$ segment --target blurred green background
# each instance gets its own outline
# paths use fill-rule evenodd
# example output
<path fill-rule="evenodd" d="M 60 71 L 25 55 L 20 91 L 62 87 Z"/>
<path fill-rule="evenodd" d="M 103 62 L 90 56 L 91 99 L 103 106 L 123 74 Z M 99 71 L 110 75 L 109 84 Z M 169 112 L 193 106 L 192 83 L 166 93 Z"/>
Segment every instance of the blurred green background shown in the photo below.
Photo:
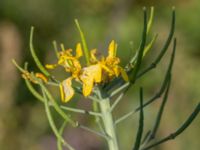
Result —
<path fill-rule="evenodd" d="M 153 48 L 146 58 L 143 67 L 147 65 L 154 59 L 165 40 L 170 27 L 171 15 L 171 7 L 176 5 L 177 18 L 176 31 L 175 35 L 178 40 L 177 53 L 175 63 L 173 70 L 172 86 L 169 98 L 158 134 L 158 138 L 167 135 L 175 130 L 187 117 L 200 99 L 200 29 L 199 25 L 200 13 L 200 0 L 174 0 L 166 1 L 162 0 L 158 1 L 154 0 L 70 0 L 0 0 L 0 107 L 0 150 L 56 150 L 56 145 L 55 138 L 48 124 L 43 105 L 32 96 L 27 89 L 19 73 L 10 61 L 14 57 L 21 65 L 28 60 L 30 69 L 37 70 L 30 55 L 29 48 L 29 42 L 30 26 L 35 26 L 34 45 L 37 51 L 39 57 L 43 63 L 52 63 L 56 61 L 53 51 L 52 41 L 55 40 L 59 43 L 64 43 L 66 47 L 70 47 L 74 48 L 75 44 L 80 41 L 79 35 L 75 26 L 74 19 L 78 19 L 86 36 L 90 48 L 98 48 L 105 52 L 109 43 L 112 39 L 116 40 L 119 45 L 118 54 L 122 60 L 122 64 L 126 63 L 130 55 L 134 53 L 130 51 L 131 44 L 137 50 L 141 36 L 143 19 L 142 6 L 155 6 L 155 19 L 153 24 L 152 35 L 156 33 L 160 34 Z M 115 117 L 119 116 L 138 106 L 138 86 L 143 86 L 145 90 L 145 98 L 151 97 L 160 87 L 169 59 L 169 51 L 156 70 L 152 71 L 139 81 L 137 87 L 133 87 L 129 93 L 115 110 Z M 200 117 L 198 117 L 188 129 L 180 136 L 176 140 L 166 143 L 154 149 L 158 150 L 198 150 L 200 147 Z M 74 129 L 67 127 L 65 131 L 65 138 L 78 150 L 101 150 L 105 149 L 105 141 L 90 133 L 78 129 Z M 118 133 L 121 149 L 126 150 L 131 149 L 137 129 L 137 123 L 138 117 L 135 115 L 117 126 Z M 145 111 L 145 131 L 151 128 L 159 105 L 159 101 L 148 107 Z M 76 100 L 81 97 L 75 97 L 74 100 L 66 105 L 76 105 L 81 108 L 88 109 L 90 105 L 89 101 Z M 92 118 L 76 116 L 79 121 L 85 125 L 94 126 Z M 59 77 L 63 79 L 64 75 L 54 72 Z M 55 93 L 59 101 L 58 89 Z"/>

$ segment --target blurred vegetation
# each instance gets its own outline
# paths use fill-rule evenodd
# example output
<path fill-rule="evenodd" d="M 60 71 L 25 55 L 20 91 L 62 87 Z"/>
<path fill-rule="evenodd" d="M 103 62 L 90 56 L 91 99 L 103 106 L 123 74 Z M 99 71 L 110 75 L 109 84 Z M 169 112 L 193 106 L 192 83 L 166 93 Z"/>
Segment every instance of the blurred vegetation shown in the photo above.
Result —
<path fill-rule="evenodd" d="M 29 93 L 20 77 L 10 60 L 14 57 L 19 62 L 23 62 L 28 61 L 31 69 L 37 70 L 29 52 L 29 38 L 30 26 L 34 25 L 36 30 L 34 40 L 34 45 L 41 60 L 45 63 L 55 61 L 53 50 L 52 41 L 55 40 L 59 43 L 64 43 L 66 47 L 74 47 L 75 43 L 80 40 L 74 21 L 76 17 L 79 21 L 86 36 L 90 48 L 99 48 L 103 54 L 112 38 L 119 43 L 119 51 L 118 55 L 123 59 L 122 64 L 125 64 L 127 59 L 135 51 L 130 51 L 131 47 L 135 49 L 138 47 L 142 28 L 142 6 L 155 6 L 155 16 L 154 25 L 152 33 L 158 33 L 159 35 L 154 47 L 147 57 L 144 66 L 151 62 L 157 52 L 163 43 L 165 39 L 169 29 L 171 13 L 171 7 L 176 6 L 177 17 L 176 34 L 178 41 L 178 46 L 174 69 L 173 70 L 172 87 L 167 108 L 164 114 L 159 135 L 161 137 L 175 130 L 186 118 L 200 99 L 200 80 L 199 76 L 200 72 L 200 32 L 199 27 L 200 1 L 196 0 L 187 1 L 185 0 L 166 1 L 146 0 L 91 0 L 62 0 L 58 1 L 54 0 L 1 0 L 0 3 L 0 106 L 0 149 L 5 150 L 55 150 L 55 139 L 48 125 L 43 106 Z M 161 150 L 194 150 L 200 147 L 199 139 L 200 131 L 200 119 L 198 118 L 183 134 L 174 141 L 171 141 L 157 148 Z M 96 150 L 104 149 L 103 141 L 93 135 L 77 129 L 66 128 L 65 136 L 70 143 L 79 150 Z M 154 94 L 158 89 L 163 76 L 164 71 L 168 61 L 167 56 L 158 67 L 158 68 L 150 73 L 137 84 L 144 85 L 146 97 Z M 121 149 L 128 150 L 133 142 L 137 124 L 137 117 L 135 116 L 118 126 Z M 138 87 L 133 87 L 126 98 L 122 101 L 115 113 L 119 116 L 138 105 Z M 150 128 L 155 115 L 157 106 L 159 102 L 157 102 L 145 110 L 146 125 L 145 130 Z M 76 102 L 79 107 L 88 109 L 89 102 L 75 100 L 68 105 L 75 105 Z M 86 124 L 91 124 L 91 120 L 84 117 L 79 117 L 80 121 Z M 64 74 L 56 76 L 62 79 L 66 77 Z M 73 98 L 78 100 L 78 97 Z"/>

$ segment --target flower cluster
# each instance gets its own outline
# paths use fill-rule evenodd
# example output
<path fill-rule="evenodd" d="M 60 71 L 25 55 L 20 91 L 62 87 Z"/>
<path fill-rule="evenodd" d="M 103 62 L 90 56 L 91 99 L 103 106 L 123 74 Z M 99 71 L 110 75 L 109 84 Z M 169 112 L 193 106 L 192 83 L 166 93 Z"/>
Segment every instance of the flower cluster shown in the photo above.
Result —
<path fill-rule="evenodd" d="M 82 66 L 79 59 L 83 56 L 82 47 L 80 43 L 79 42 L 76 46 L 76 53 L 74 56 L 72 53 L 72 49 L 69 49 L 59 52 L 59 55 L 57 64 L 47 64 L 46 67 L 48 69 L 53 69 L 58 66 L 62 66 L 65 68 L 66 72 L 68 72 L 72 75 L 60 83 L 60 88 L 61 98 L 63 102 L 67 102 L 72 98 L 74 94 L 74 90 L 72 86 L 72 80 L 79 81 L 82 85 L 82 91 L 84 96 L 86 96 L 90 95 L 95 84 L 101 83 L 105 83 L 111 80 L 115 77 L 117 77 L 121 75 L 124 80 L 128 82 L 128 76 L 124 70 L 120 65 L 119 67 L 120 60 L 116 55 L 117 49 L 117 45 L 114 40 L 109 44 L 108 51 L 108 56 L 106 57 L 102 57 L 98 59 L 96 55 L 97 51 L 96 49 L 91 50 L 90 52 L 90 56 L 89 65 L 85 66 Z"/>

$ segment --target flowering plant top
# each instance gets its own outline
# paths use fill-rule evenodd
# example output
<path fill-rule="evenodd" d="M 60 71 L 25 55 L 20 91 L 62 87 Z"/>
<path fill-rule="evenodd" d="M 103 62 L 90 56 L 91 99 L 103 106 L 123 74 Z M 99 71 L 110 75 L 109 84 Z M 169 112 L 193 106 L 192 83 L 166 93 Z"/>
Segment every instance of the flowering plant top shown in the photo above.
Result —
<path fill-rule="evenodd" d="M 100 84 L 105 83 L 110 81 L 115 77 L 117 77 L 121 75 L 125 81 L 128 81 L 128 76 L 124 69 L 120 66 L 119 67 L 120 59 L 116 56 L 117 50 L 117 45 L 113 39 L 108 48 L 108 54 L 107 58 L 102 56 L 99 60 L 96 56 L 97 50 L 95 49 L 91 50 L 90 53 L 89 65 L 82 65 L 79 60 L 83 55 L 82 48 L 81 44 L 79 42 L 76 46 L 75 55 L 72 54 L 72 49 L 68 49 L 60 52 L 58 54 L 58 60 L 57 64 L 48 64 L 47 63 L 46 68 L 51 69 L 53 69 L 59 65 L 64 67 L 66 72 L 68 72 L 72 75 L 60 83 L 60 88 L 61 98 L 63 102 L 67 102 L 73 97 L 74 93 L 74 91 L 72 87 L 72 79 L 74 79 L 78 82 L 82 84 L 82 92 L 84 96 L 89 96 L 91 93 L 94 85 L 96 84 Z"/>
<path fill-rule="evenodd" d="M 148 44 L 147 37 L 151 28 L 155 8 L 151 7 L 149 19 L 147 19 L 147 15 L 146 8 L 144 8 L 144 23 L 142 36 L 140 44 L 135 54 L 124 68 L 120 64 L 120 59 L 117 55 L 117 44 L 113 39 L 109 44 L 107 52 L 107 56 L 96 57 L 98 52 L 95 48 L 89 51 L 84 34 L 83 33 L 77 20 L 75 20 L 81 39 L 81 43 L 77 43 L 74 51 L 71 49 L 65 49 L 63 45 L 61 45 L 61 50 L 58 51 L 56 42 L 54 44 L 56 55 L 58 59 L 56 64 L 49 64 L 43 65 L 37 56 L 33 46 L 33 27 L 31 28 L 30 43 L 30 52 L 36 64 L 41 71 L 36 73 L 28 71 L 28 65 L 26 62 L 23 69 L 13 59 L 13 62 L 21 72 L 27 86 L 31 93 L 39 100 L 44 103 L 45 109 L 49 123 L 57 139 L 58 150 L 62 150 L 63 146 L 67 147 L 70 150 L 76 150 L 61 136 L 66 125 L 69 124 L 74 127 L 83 129 L 102 137 L 106 139 L 109 150 L 119 150 L 119 142 L 117 138 L 116 125 L 139 111 L 139 124 L 135 141 L 133 145 L 133 150 L 148 150 L 158 145 L 173 139 L 179 135 L 191 124 L 198 114 L 200 110 L 200 102 L 187 119 L 176 131 L 157 141 L 155 141 L 156 134 L 158 130 L 167 100 L 171 83 L 172 69 L 174 61 L 176 48 L 176 38 L 174 38 L 175 18 L 175 12 L 174 7 L 172 13 L 172 19 L 170 32 L 164 45 L 154 61 L 144 69 L 141 69 L 142 62 L 145 56 L 153 46 L 158 35 L 154 35 Z M 139 105 L 133 110 L 131 110 L 124 115 L 115 120 L 113 117 L 112 112 L 132 85 L 136 84 L 137 80 L 145 75 L 157 66 L 167 51 L 171 43 L 173 43 L 173 47 L 171 55 L 164 79 L 158 92 L 146 101 L 143 100 L 143 88 L 139 88 Z M 92 110 L 85 110 L 66 106 L 64 103 L 59 104 L 59 103 L 48 89 L 47 85 L 55 86 L 59 88 L 62 102 L 67 102 L 71 100 L 76 92 L 91 100 L 93 105 Z M 144 123 L 144 113 L 143 109 L 158 99 L 163 95 L 163 97 L 153 127 L 147 134 L 143 135 Z M 97 131 L 79 123 L 75 118 L 72 118 L 69 112 L 78 113 L 95 117 L 95 123 L 99 126 L 99 131 Z M 69 75 L 67 78 L 62 81 L 58 81 L 49 71 L 50 69 L 54 69 L 59 66 L 63 67 Z M 55 110 L 63 120 L 62 126 L 58 127 L 51 112 L 51 108 Z M 42 91 L 38 92 L 31 83 L 38 85 Z M 72 81 L 79 82 L 78 86 L 73 85 Z M 85 63 L 81 63 L 80 59 L 85 58 Z"/>

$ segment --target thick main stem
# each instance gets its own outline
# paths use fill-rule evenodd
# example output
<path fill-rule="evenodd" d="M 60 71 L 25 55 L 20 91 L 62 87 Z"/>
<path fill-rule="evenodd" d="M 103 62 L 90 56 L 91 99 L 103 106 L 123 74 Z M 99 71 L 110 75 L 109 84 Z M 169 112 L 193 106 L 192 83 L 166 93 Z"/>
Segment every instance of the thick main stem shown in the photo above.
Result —
<path fill-rule="evenodd" d="M 109 145 L 109 150 L 119 150 L 118 143 L 116 135 L 115 128 L 113 120 L 113 117 L 111 112 L 110 99 L 108 98 L 102 98 L 100 93 L 100 100 L 99 104 L 100 108 L 100 111 L 102 115 L 102 119 L 104 126 L 104 127 L 106 134 L 110 137 L 107 139 L 108 147 Z"/>

